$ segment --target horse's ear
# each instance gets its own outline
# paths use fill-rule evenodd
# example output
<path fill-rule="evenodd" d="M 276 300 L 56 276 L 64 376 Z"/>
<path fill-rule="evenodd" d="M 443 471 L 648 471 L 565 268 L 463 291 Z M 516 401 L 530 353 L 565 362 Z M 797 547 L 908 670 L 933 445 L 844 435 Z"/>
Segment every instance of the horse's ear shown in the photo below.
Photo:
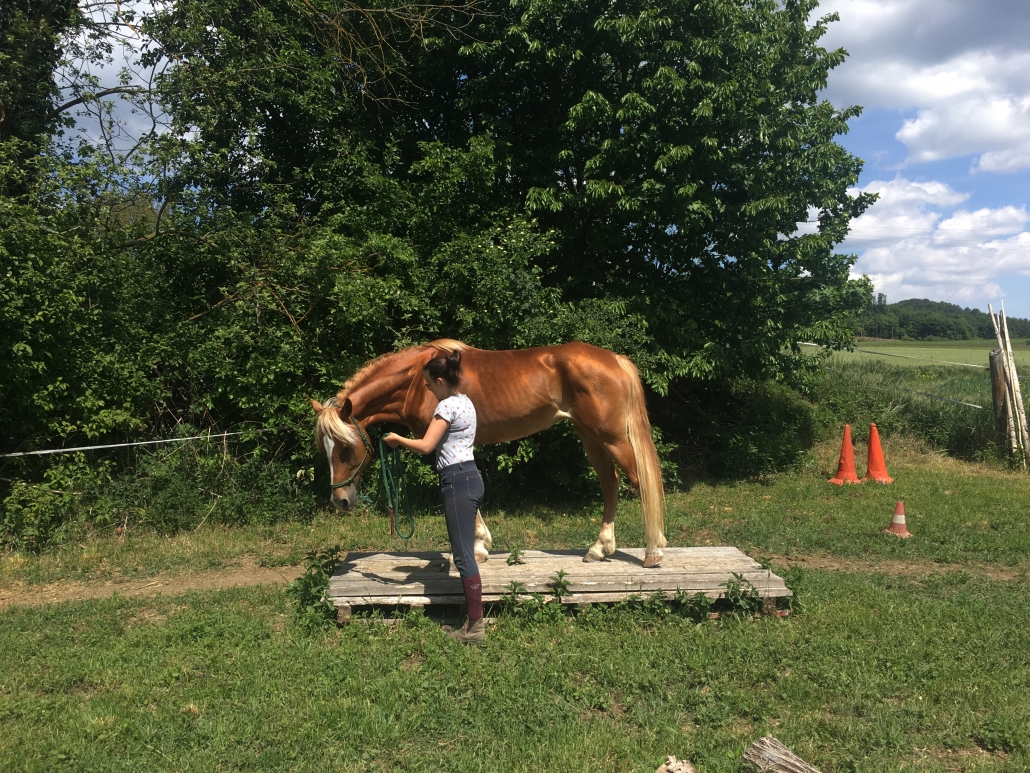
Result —
<path fill-rule="evenodd" d="M 350 417 L 352 413 L 353 409 L 351 400 L 348 397 L 339 408 L 339 411 L 341 419 L 346 419 Z"/>
<path fill-rule="evenodd" d="M 324 408 L 321 403 L 314 399 L 310 400 L 314 413 L 317 415 L 319 415 L 323 412 Z"/>

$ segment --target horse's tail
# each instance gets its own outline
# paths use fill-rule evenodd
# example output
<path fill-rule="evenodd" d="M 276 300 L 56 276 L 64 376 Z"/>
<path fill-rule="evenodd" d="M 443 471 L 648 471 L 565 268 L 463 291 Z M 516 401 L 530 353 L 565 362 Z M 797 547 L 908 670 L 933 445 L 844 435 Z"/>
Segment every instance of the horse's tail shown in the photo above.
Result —
<path fill-rule="evenodd" d="M 626 357 L 617 355 L 618 363 L 628 376 L 630 385 L 630 404 L 627 419 L 627 430 L 629 441 L 633 449 L 637 469 L 647 548 L 645 558 L 652 555 L 660 561 L 660 549 L 666 546 L 664 531 L 664 514 L 665 496 L 660 463 L 652 437 L 651 430 L 642 383 L 635 365 Z"/>

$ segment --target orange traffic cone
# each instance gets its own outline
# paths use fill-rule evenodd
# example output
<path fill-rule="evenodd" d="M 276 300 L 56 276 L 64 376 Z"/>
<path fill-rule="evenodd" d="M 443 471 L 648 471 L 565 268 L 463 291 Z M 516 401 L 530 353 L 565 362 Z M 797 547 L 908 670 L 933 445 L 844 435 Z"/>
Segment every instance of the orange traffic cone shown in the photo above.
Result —
<path fill-rule="evenodd" d="M 888 528 L 884 532 L 892 534 L 901 538 L 908 538 L 913 536 L 907 529 L 903 502 L 899 501 L 895 508 L 893 516 Z"/>
<path fill-rule="evenodd" d="M 893 483 L 893 479 L 888 474 L 877 428 L 874 422 L 870 427 L 868 450 L 867 472 L 863 480 L 872 480 L 881 483 L 888 484 Z"/>
<path fill-rule="evenodd" d="M 836 475 L 827 482 L 837 485 L 861 483 L 857 475 L 855 468 L 853 448 L 851 438 L 850 425 L 845 425 L 844 434 L 838 468 Z"/>

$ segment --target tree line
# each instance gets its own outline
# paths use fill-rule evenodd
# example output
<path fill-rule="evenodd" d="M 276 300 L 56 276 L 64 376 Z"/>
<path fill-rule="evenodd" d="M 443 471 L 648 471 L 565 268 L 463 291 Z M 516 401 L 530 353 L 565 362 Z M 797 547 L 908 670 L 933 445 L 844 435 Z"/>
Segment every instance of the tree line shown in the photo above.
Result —
<path fill-rule="evenodd" d="M 911 299 L 889 304 L 881 292 L 853 320 L 852 327 L 856 335 L 880 338 L 929 341 L 946 340 L 995 339 L 995 332 L 990 317 L 986 312 L 972 308 L 964 308 L 955 304 L 924 299 Z M 1007 320 L 1010 334 L 1015 338 L 1030 338 L 1030 320 L 1010 316 Z"/>

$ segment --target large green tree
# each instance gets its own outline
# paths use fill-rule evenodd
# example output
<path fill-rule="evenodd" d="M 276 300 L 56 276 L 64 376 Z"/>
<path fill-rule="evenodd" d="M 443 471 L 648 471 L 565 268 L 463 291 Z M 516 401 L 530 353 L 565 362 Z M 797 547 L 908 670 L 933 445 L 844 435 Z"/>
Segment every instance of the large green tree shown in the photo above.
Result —
<path fill-rule="evenodd" d="M 847 341 L 846 313 L 860 307 L 869 288 L 847 277 L 853 259 L 833 252 L 871 197 L 850 197 L 861 163 L 834 141 L 858 109 L 839 110 L 817 96 L 831 70 L 845 55 L 818 46 L 829 18 L 811 23 L 815 0 L 621 0 L 524 0 L 486 5 L 461 35 L 441 34 L 392 47 L 397 76 L 378 91 L 354 75 L 306 18 L 289 13 L 289 0 L 257 7 L 244 0 L 184 0 L 152 23 L 159 52 L 179 62 L 163 83 L 180 131 L 198 131 L 187 153 L 188 184 L 225 194 L 230 206 L 265 219 L 280 212 L 297 221 L 320 217 L 391 234 L 427 258 L 456 233 L 494 228 L 512 214 L 534 219 L 539 232 L 553 234 L 554 248 L 534 260 L 533 269 L 583 320 L 600 310 L 620 318 L 627 340 L 613 343 L 631 349 L 659 389 L 675 376 L 775 375 L 796 366 L 798 338 L 837 346 Z M 466 157 L 464 177 L 439 200 L 419 201 L 427 169 L 443 158 Z M 421 330 L 455 333 L 445 309 Z M 797 224 L 817 212 L 818 232 L 798 234 Z"/>

